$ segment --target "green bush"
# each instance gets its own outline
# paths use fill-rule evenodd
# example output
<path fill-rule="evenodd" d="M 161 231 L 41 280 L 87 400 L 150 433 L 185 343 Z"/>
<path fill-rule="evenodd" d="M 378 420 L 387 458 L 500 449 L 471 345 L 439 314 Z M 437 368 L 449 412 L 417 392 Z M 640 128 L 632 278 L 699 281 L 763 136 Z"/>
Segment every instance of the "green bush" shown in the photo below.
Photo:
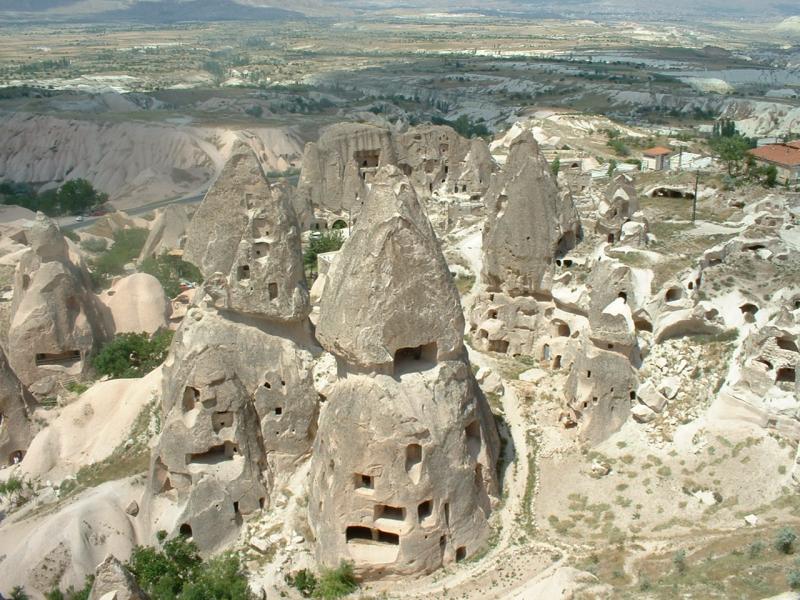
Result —
<path fill-rule="evenodd" d="M 305 268 L 312 271 L 316 269 L 317 257 L 320 254 L 339 250 L 344 243 L 344 239 L 340 230 L 337 229 L 326 232 L 317 238 L 312 237 L 306 250 L 303 257 Z"/>
<path fill-rule="evenodd" d="M 157 257 L 149 257 L 141 262 L 140 271 L 151 275 L 158 279 L 164 289 L 165 293 L 170 299 L 179 295 L 181 291 L 180 285 L 182 280 L 194 283 L 200 283 L 203 279 L 202 275 L 198 268 L 178 257 L 164 254 Z"/>
<path fill-rule="evenodd" d="M 9 600 L 30 600 L 28 595 L 21 586 L 15 586 L 12 590 Z"/>
<path fill-rule="evenodd" d="M 94 575 L 87 575 L 86 578 L 84 587 L 79 590 L 75 590 L 73 586 L 69 587 L 66 592 L 62 592 L 58 587 L 45 594 L 45 600 L 88 600 L 95 579 Z"/>
<path fill-rule="evenodd" d="M 17 496 L 22 492 L 24 481 L 20 478 L 11 475 L 6 481 L 0 481 L 0 496 L 6 496 L 10 498 Z"/>
<path fill-rule="evenodd" d="M 151 547 L 135 547 L 127 566 L 134 575 L 141 588 L 154 600 L 252 600 L 252 595 L 249 591 L 246 577 L 241 567 L 238 557 L 232 554 L 224 554 L 204 562 L 200 556 L 194 543 L 181 536 L 165 542 L 161 551 Z"/>
<path fill-rule="evenodd" d="M 791 554 L 794 548 L 794 544 L 797 538 L 797 534 L 791 528 L 785 527 L 778 532 L 775 541 L 775 549 L 784 554 Z"/>
<path fill-rule="evenodd" d="M 303 596 L 308 598 L 312 597 L 318 584 L 318 581 L 314 573 L 307 569 L 302 569 L 295 574 L 285 575 L 286 582 L 291 586 L 296 588 Z"/>
<path fill-rule="evenodd" d="M 800 568 L 793 568 L 788 572 L 787 577 L 787 582 L 791 590 L 796 590 L 800 589 Z"/>
<path fill-rule="evenodd" d="M 94 253 L 100 253 L 105 252 L 108 248 L 108 241 L 104 238 L 98 237 L 96 238 L 89 238 L 80 243 L 81 248 L 89 252 Z"/>
<path fill-rule="evenodd" d="M 343 562 L 335 569 L 323 569 L 314 593 L 314 597 L 326 600 L 332 600 L 346 596 L 358 589 L 353 570 L 353 563 L 349 562 Z"/>
<path fill-rule="evenodd" d="M 93 360 L 93 366 L 100 375 L 107 375 L 113 378 L 131 378 L 142 377 L 160 365 L 166 357 L 174 332 L 165 330 L 155 334 L 152 338 L 145 333 L 125 333 L 117 335 L 114 339 L 103 347 Z"/>
<path fill-rule="evenodd" d="M 684 574 L 688 568 L 686 562 L 686 554 L 685 550 L 678 550 L 673 556 L 672 562 L 678 574 Z"/>
<path fill-rule="evenodd" d="M 149 234 L 148 229 L 136 228 L 118 230 L 114 234 L 114 245 L 94 260 L 93 265 L 96 276 L 102 281 L 112 276 L 123 274 L 125 265 L 135 260 L 139 255 Z"/>

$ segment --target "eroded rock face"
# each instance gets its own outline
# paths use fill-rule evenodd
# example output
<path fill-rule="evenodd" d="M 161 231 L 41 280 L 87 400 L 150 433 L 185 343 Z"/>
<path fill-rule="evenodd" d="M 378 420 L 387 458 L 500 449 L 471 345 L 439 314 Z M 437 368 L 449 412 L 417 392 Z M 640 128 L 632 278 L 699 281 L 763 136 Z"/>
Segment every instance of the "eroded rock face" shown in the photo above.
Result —
<path fill-rule="evenodd" d="M 346 123 L 335 125 L 327 129 L 316 143 L 309 143 L 306 147 L 303 159 L 303 167 L 296 194 L 299 202 L 318 207 L 340 214 L 348 210 L 357 213 L 366 195 L 366 182 L 370 180 L 379 166 L 396 162 L 390 131 L 373 125 Z"/>
<path fill-rule="evenodd" d="M 597 444 L 606 439 L 620 428 L 630 416 L 632 403 L 635 398 L 638 384 L 635 374 L 627 357 L 619 353 L 600 349 L 585 340 L 581 353 L 578 353 L 566 384 L 567 422 L 579 425 L 581 438 L 591 444 Z"/>
<path fill-rule="evenodd" d="M 144 332 L 152 334 L 168 325 L 168 319 L 171 309 L 161 284 L 155 277 L 146 273 L 135 273 L 116 281 L 111 288 L 100 295 L 100 300 L 109 308 L 115 333 L 135 333 Z"/>
<path fill-rule="evenodd" d="M 640 205 L 638 195 L 631 179 L 622 173 L 612 181 L 607 188 L 604 196 L 598 204 L 597 213 L 597 232 L 607 236 L 608 242 L 613 243 L 620 240 L 624 232 L 631 239 L 635 239 L 633 229 L 629 227 L 627 233 L 623 231 L 623 226 L 630 221 L 639 210 Z"/>
<path fill-rule="evenodd" d="M 234 248 L 228 241 L 210 238 L 203 260 L 206 269 L 217 268 L 198 291 L 178 331 L 165 364 L 162 403 L 165 424 L 151 460 L 150 489 L 143 502 L 153 533 L 159 529 L 191 535 L 203 552 L 221 548 L 236 536 L 246 514 L 268 508 L 274 484 L 283 485 L 293 474 L 298 462 L 307 457 L 313 443 L 319 399 L 312 380 L 314 353 L 319 351 L 313 341 L 307 319 L 310 308 L 302 270 L 299 231 L 288 194 L 272 194 L 253 152 L 242 144 L 198 213 L 200 219 L 213 218 L 209 210 L 226 195 L 241 193 L 242 180 L 250 183 L 250 194 L 228 211 L 237 213 Z M 191 223 L 196 230 L 222 234 L 219 224 L 196 222 Z M 218 218 L 222 223 L 233 223 L 228 215 Z"/>
<path fill-rule="evenodd" d="M 32 438 L 30 418 L 35 401 L 10 368 L 4 352 L 0 348 L 0 464 L 16 464 L 22 459 Z"/>
<path fill-rule="evenodd" d="M 483 232 L 483 279 L 491 291 L 503 291 L 518 295 L 545 292 L 552 286 L 552 266 L 556 256 L 564 253 L 575 245 L 580 235 L 580 223 L 569 193 L 560 193 L 546 161 L 530 131 L 519 136 L 511 145 L 507 161 L 501 172 L 493 177 L 486 199 L 487 217 Z"/>
<path fill-rule="evenodd" d="M 42 214 L 38 214 L 33 226 L 25 233 L 30 248 L 21 258 L 16 270 L 9 337 L 9 362 L 21 381 L 28 386 L 38 382 L 42 392 L 48 392 L 57 380 L 83 375 L 90 365 L 88 359 L 96 345 L 109 337 L 109 318 L 96 296 L 92 293 L 88 273 L 81 262 L 70 255 L 68 245 L 56 224 Z"/>
<path fill-rule="evenodd" d="M 179 531 L 191 534 L 201 549 L 215 548 L 229 540 L 243 516 L 266 506 L 270 476 L 258 418 L 252 398 L 236 373 L 236 365 L 231 363 L 231 353 L 224 347 L 187 347 L 180 338 L 165 371 L 166 384 L 162 401 L 167 416 L 154 460 L 152 492 L 172 494 L 184 507 L 179 518 Z"/>
<path fill-rule="evenodd" d="M 399 134 L 377 126 L 365 124 L 339 124 L 327 129 L 317 143 L 307 144 L 295 202 L 296 207 L 312 207 L 327 227 L 336 219 L 345 219 L 351 223 L 357 220 L 366 200 L 368 189 L 380 167 L 393 164 L 406 176 L 420 199 L 428 200 L 440 192 L 481 196 L 485 193 L 496 166 L 484 140 L 466 140 L 449 127 L 427 125 L 412 128 Z"/>
<path fill-rule="evenodd" d="M 140 260 L 150 257 L 155 257 L 173 250 L 182 249 L 186 239 L 186 233 L 190 223 L 190 219 L 185 206 L 178 204 L 171 204 L 159 212 L 150 228 L 150 232 L 140 254 Z"/>
<path fill-rule="evenodd" d="M 449 562 L 462 560 L 483 548 L 489 532 L 487 520 L 497 494 L 496 464 L 499 440 L 489 409 L 474 379 L 462 345 L 463 320 L 456 291 L 431 228 L 406 177 L 390 166 L 378 172 L 364 212 L 337 260 L 336 277 L 324 290 L 318 332 L 322 344 L 338 358 L 339 378 L 329 387 L 312 456 L 309 518 L 317 540 L 317 560 L 326 565 L 336 565 L 341 560 L 354 560 L 357 572 L 366 577 L 427 573 Z"/>
<path fill-rule="evenodd" d="M 89 600 L 146 600 L 147 596 L 142 592 L 133 575 L 120 561 L 113 556 L 108 556 L 97 568 L 94 582 L 90 591 Z"/>
<path fill-rule="evenodd" d="M 207 280 L 206 288 L 217 308 L 273 319 L 301 321 L 309 315 L 310 305 L 302 267 L 299 228 L 289 195 L 282 193 L 273 194 L 254 151 L 241 143 L 192 220 L 185 256 L 188 261 L 198 264 Z"/>
<path fill-rule="evenodd" d="M 430 223 L 419 205 L 415 192 L 405 177 L 395 167 L 386 167 L 380 171 L 368 198 L 369 209 L 364 212 L 346 245 L 347 250 L 337 258 L 336 277 L 327 283 L 321 302 L 317 336 L 323 347 L 351 363 L 365 367 L 391 367 L 398 350 L 409 348 L 422 348 L 422 352 L 436 360 L 457 359 L 463 351 L 462 335 L 464 323 L 459 297 Z"/>

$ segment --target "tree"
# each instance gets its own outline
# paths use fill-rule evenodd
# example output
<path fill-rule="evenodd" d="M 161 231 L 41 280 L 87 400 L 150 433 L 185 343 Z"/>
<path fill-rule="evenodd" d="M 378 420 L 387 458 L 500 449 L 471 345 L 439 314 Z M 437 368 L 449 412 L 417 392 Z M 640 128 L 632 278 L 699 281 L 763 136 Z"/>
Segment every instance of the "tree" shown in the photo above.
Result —
<path fill-rule="evenodd" d="M 711 147 L 718 155 L 722 161 L 726 163 L 728 174 L 733 175 L 738 174 L 741 168 L 741 163 L 744 159 L 749 146 L 748 141 L 741 135 L 731 136 L 719 137 L 711 141 Z"/>
<path fill-rule="evenodd" d="M 555 178 L 558 174 L 560 169 L 560 159 L 557 155 L 550 166 L 551 170 L 551 172 Z"/>
<path fill-rule="evenodd" d="M 15 586 L 12 590 L 9 600 L 30 600 L 28 595 L 21 586 Z"/>
<path fill-rule="evenodd" d="M 152 338 L 145 333 L 127 333 L 119 334 L 110 342 L 103 347 L 93 360 L 93 365 L 99 374 L 109 376 L 113 378 L 131 378 L 142 377 L 160 365 L 166 358 L 174 332 L 165 330 L 155 334 Z"/>
<path fill-rule="evenodd" d="M 173 298 L 179 295 L 181 291 L 181 281 L 187 281 L 193 283 L 200 283 L 203 279 L 202 275 L 198 268 L 176 256 L 175 257 L 165 253 L 157 257 L 149 257 L 142 261 L 139 267 L 140 271 L 151 275 L 158 279 L 168 297 Z"/>
<path fill-rule="evenodd" d="M 775 165 L 770 165 L 766 167 L 765 174 L 765 185 L 771 188 L 775 186 L 777 182 L 778 171 Z"/>
<path fill-rule="evenodd" d="M 341 230 L 335 229 L 316 237 L 312 237 L 306 250 L 303 257 L 305 268 L 313 271 L 316 267 L 318 255 L 323 253 L 336 251 L 340 249 L 344 242 L 344 239 Z"/>
<path fill-rule="evenodd" d="M 607 174 L 609 178 L 612 178 L 617 168 L 617 164 L 616 160 L 612 159 L 609 163 Z"/>
<path fill-rule="evenodd" d="M 88 210 L 104 204 L 108 199 L 108 195 L 97 192 L 93 187 L 90 182 L 84 179 L 75 179 L 64 183 L 58 191 L 57 198 L 61 214 L 79 214 Z"/>

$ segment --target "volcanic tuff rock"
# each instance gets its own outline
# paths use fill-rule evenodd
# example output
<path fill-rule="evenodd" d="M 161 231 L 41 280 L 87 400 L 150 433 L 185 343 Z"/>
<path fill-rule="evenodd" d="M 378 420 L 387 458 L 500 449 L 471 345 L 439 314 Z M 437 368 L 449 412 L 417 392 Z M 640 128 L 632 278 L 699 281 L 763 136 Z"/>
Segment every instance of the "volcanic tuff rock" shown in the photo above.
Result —
<path fill-rule="evenodd" d="M 317 142 L 307 145 L 295 202 L 296 207 L 314 207 L 318 216 L 312 220 L 324 219 L 327 226 L 337 219 L 343 218 L 351 222 L 356 220 L 363 206 L 371 184 L 379 167 L 393 165 L 399 168 L 408 178 L 419 199 L 429 199 L 440 191 L 481 195 L 486 191 L 495 165 L 485 141 L 479 139 L 468 140 L 460 136 L 451 127 L 426 125 L 412 128 L 403 133 L 396 133 L 374 125 L 362 124 L 339 124 L 327 129 Z M 304 228 L 313 225 L 302 218 Z"/>
<path fill-rule="evenodd" d="M 146 595 L 142 592 L 133 575 L 119 560 L 110 555 L 98 566 L 88 600 L 146 600 Z"/>
<path fill-rule="evenodd" d="M 457 293 L 438 244 L 410 183 L 395 167 L 384 167 L 377 173 L 366 207 L 337 262 L 336 275 L 323 294 L 318 333 L 322 344 L 337 357 L 340 378 L 328 388 L 312 457 L 312 478 L 309 517 L 317 542 L 317 560 L 331 567 L 343 559 L 355 561 L 356 570 L 365 577 L 425 573 L 478 552 L 486 542 L 489 532 L 487 520 L 498 493 L 495 468 L 499 442 L 492 416 L 471 372 L 462 343 L 463 322 Z M 366 374 L 367 368 L 378 369 L 379 373 Z"/>
<path fill-rule="evenodd" d="M 9 363 L 26 386 L 39 381 L 43 391 L 47 391 L 54 381 L 83 374 L 89 366 L 88 358 L 95 347 L 109 336 L 109 318 L 104 308 L 92 292 L 88 272 L 79 258 L 72 258 L 67 243 L 56 224 L 42 214 L 38 214 L 35 222 L 25 234 L 30 248 L 21 258 L 16 270 L 9 337 Z"/>
<path fill-rule="evenodd" d="M 242 143 L 233 151 L 231 159 L 195 214 L 190 225 L 184 257 L 199 267 L 208 281 L 207 288 L 217 308 L 282 320 L 303 320 L 309 315 L 310 307 L 302 265 L 299 228 L 289 196 L 284 193 L 273 194 L 256 155 L 246 144 Z"/>
<path fill-rule="evenodd" d="M 486 197 L 487 217 L 483 232 L 483 281 L 493 291 L 503 291 L 515 294 L 530 294 L 548 290 L 551 286 L 552 268 L 554 258 L 572 248 L 580 236 L 580 222 L 570 195 L 560 193 L 546 161 L 530 132 L 524 132 L 512 143 L 507 161 L 500 173 L 494 175 Z"/>
<path fill-rule="evenodd" d="M 32 437 L 30 418 L 34 403 L 33 398 L 20 382 L 9 366 L 4 352 L 0 348 L 0 464 L 13 464 L 22 459 Z"/>
<path fill-rule="evenodd" d="M 367 199 L 368 205 L 346 244 L 347 252 L 338 256 L 335 277 L 327 285 L 321 301 L 317 337 L 325 348 L 351 363 L 367 367 L 391 367 L 397 351 L 403 348 L 429 347 L 433 360 L 458 359 L 463 352 L 463 315 L 458 294 L 430 223 L 421 208 L 411 185 L 397 168 L 389 166 L 381 169 Z"/>
<path fill-rule="evenodd" d="M 140 254 L 140 260 L 150 257 L 155 257 L 169 251 L 182 248 L 185 241 L 186 233 L 190 223 L 190 219 L 185 206 L 177 204 L 172 204 L 159 211 L 151 226 L 149 234 Z"/>
<path fill-rule="evenodd" d="M 220 548 L 237 534 L 243 515 L 267 508 L 276 478 L 283 482 L 291 476 L 299 460 L 308 455 L 315 434 L 318 399 L 312 380 L 313 353 L 320 351 L 313 342 L 307 320 L 310 308 L 302 270 L 299 231 L 288 195 L 272 194 L 254 153 L 242 143 L 193 218 L 188 248 L 194 248 L 209 278 L 196 293 L 194 303 L 177 332 L 165 365 L 162 401 L 164 427 L 153 455 L 149 492 L 141 503 L 154 531 L 160 529 L 191 534 L 202 551 Z M 207 246 L 197 243 L 199 232 L 207 232 Z M 225 223 L 235 228 L 231 241 L 226 238 Z"/>
<path fill-rule="evenodd" d="M 154 276 L 144 273 L 136 273 L 117 280 L 110 289 L 101 294 L 100 299 L 108 307 L 113 321 L 114 333 L 128 332 L 133 333 L 144 332 L 151 334 L 168 325 L 168 319 L 171 308 L 160 282 Z"/>

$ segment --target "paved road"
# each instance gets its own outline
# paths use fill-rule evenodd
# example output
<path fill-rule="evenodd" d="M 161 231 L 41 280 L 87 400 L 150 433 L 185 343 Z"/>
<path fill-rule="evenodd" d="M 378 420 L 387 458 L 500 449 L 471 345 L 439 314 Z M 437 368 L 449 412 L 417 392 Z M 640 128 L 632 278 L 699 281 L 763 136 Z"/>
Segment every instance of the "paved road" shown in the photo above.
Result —
<path fill-rule="evenodd" d="M 180 198 L 174 198 L 150 203 L 137 208 L 124 211 L 128 214 L 134 216 L 144 214 L 165 206 L 173 204 L 190 204 L 199 203 L 205 197 L 205 191 L 203 193 L 191 196 Z M 74 215 L 67 217 L 62 217 L 58 219 L 59 224 L 62 229 L 71 230 L 75 230 L 90 226 L 93 222 L 102 217 L 92 217 L 88 216 L 81 222 L 76 222 Z"/>

